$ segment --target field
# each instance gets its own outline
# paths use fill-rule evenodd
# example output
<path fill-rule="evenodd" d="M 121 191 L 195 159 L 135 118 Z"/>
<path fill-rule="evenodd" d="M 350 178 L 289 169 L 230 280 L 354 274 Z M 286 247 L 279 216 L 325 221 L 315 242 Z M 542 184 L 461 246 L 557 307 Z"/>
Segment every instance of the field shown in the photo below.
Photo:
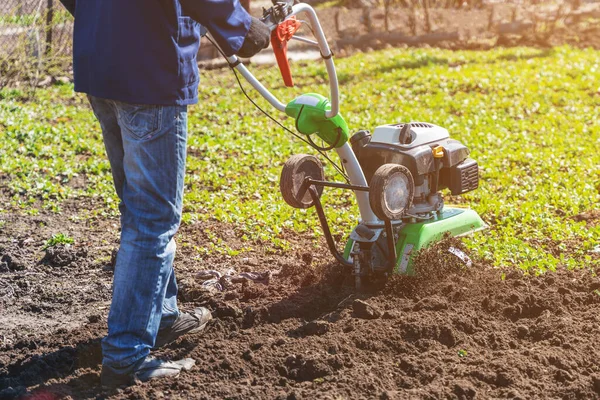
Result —
<path fill-rule="evenodd" d="M 473 207 L 491 228 L 459 242 L 445 243 L 420 256 L 418 278 L 395 278 L 377 292 L 357 293 L 340 283 L 339 271 L 327 252 L 314 210 L 297 211 L 284 204 L 277 188 L 281 166 L 291 154 L 312 152 L 268 120 L 243 97 L 230 71 L 204 71 L 200 91 L 200 105 L 190 108 L 188 160 L 184 214 L 176 262 L 183 308 L 207 304 L 218 318 L 205 335 L 190 336 L 162 351 L 165 357 L 193 356 L 197 367 L 176 380 L 142 385 L 110 394 L 97 388 L 100 358 L 99 340 L 105 333 L 110 291 L 112 250 L 118 246 L 118 211 L 98 126 L 83 95 L 73 93 L 72 85 L 59 85 L 38 91 L 34 99 L 25 102 L 17 89 L 0 93 L 0 400 L 34 392 L 59 397 L 175 398 L 589 398 L 600 397 L 600 351 L 597 347 L 600 318 L 600 282 L 594 273 L 600 264 L 600 61 L 600 51 L 559 47 L 551 49 L 517 48 L 481 52 L 432 49 L 395 49 L 357 54 L 337 61 L 342 91 L 342 111 L 352 130 L 371 129 L 380 124 L 409 120 L 430 122 L 446 127 L 453 137 L 466 144 L 481 167 L 480 189 L 462 197 L 446 196 L 446 203 Z M 232 268 L 255 271 L 282 270 L 268 285 L 244 284 L 213 295 L 202 291 L 195 276 L 199 270 Z M 285 100 L 310 90 L 325 94 L 325 69 L 316 63 L 293 65 L 297 89 L 284 88 L 274 68 L 257 67 L 256 75 Z M 337 239 L 344 242 L 358 215 L 350 193 L 328 189 L 323 199 Z M 467 271 L 447 257 L 449 245 L 461 247 L 475 262 Z M 293 121 L 279 119 L 293 129 Z"/>

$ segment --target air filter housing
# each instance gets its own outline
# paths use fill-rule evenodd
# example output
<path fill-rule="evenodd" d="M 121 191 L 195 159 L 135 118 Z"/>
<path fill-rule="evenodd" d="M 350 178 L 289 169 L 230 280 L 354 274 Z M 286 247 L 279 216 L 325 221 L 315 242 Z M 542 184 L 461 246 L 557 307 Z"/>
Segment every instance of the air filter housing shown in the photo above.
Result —
<path fill-rule="evenodd" d="M 470 158 L 467 158 L 462 162 L 451 168 L 445 168 L 440 171 L 440 185 L 449 189 L 453 195 L 458 195 L 477 189 L 479 180 L 478 169 L 478 165 L 476 161 Z"/>

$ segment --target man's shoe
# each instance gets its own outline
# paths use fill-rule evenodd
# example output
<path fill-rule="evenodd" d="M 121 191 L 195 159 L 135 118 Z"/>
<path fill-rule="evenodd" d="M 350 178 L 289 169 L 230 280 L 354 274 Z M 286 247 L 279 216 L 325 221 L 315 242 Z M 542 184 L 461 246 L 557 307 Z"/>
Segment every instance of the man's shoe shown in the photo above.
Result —
<path fill-rule="evenodd" d="M 206 308 L 202 307 L 197 307 L 193 313 L 181 313 L 179 316 L 171 326 L 160 330 L 157 335 L 154 348 L 158 348 L 166 345 L 174 341 L 184 334 L 199 332 L 203 330 L 212 318 L 210 311 Z"/>
<path fill-rule="evenodd" d="M 138 361 L 132 365 L 122 368 L 116 368 L 103 365 L 100 376 L 102 386 L 112 389 L 124 386 L 132 385 L 136 380 L 143 382 L 152 379 L 177 376 L 183 368 L 182 364 L 175 362 L 170 362 L 157 359 L 148 356 Z"/>

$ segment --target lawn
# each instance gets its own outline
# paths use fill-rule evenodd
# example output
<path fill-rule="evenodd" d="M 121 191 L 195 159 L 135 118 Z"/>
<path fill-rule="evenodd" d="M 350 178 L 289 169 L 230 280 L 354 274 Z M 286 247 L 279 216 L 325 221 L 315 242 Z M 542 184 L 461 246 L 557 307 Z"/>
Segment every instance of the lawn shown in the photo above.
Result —
<path fill-rule="evenodd" d="M 453 137 L 468 145 L 481 168 L 480 188 L 458 199 L 447 196 L 446 203 L 468 206 L 479 212 L 491 228 L 464 240 L 473 253 L 490 261 L 496 266 L 520 268 L 535 273 L 562 266 L 571 268 L 599 266 L 600 223 L 580 218 L 600 208 L 600 133 L 598 112 L 600 104 L 600 51 L 561 48 L 546 50 L 527 48 L 499 49 L 485 52 L 426 49 L 396 49 L 360 54 L 337 60 L 342 96 L 342 111 L 352 131 L 398 121 L 427 121 L 446 127 Z M 284 237 L 291 231 L 321 233 L 314 210 L 296 211 L 284 203 L 277 188 L 281 167 L 290 154 L 314 152 L 268 120 L 244 98 L 230 70 L 204 71 L 200 89 L 200 105 L 190 107 L 188 169 L 183 223 L 212 219 L 231 225 L 248 249 L 259 245 L 285 250 L 291 245 Z M 83 198 L 93 199 L 94 210 L 82 210 L 77 218 L 117 215 L 117 200 L 112 190 L 109 165 L 105 158 L 100 131 L 83 95 L 73 93 L 72 85 L 61 85 L 37 91 L 35 99 L 24 101 L 19 90 L 0 91 L 0 213 L 17 212 L 29 214 L 64 212 L 64 206 Z M 288 100 L 304 92 L 327 93 L 325 69 L 319 62 L 293 64 L 297 88 L 284 88 L 275 67 L 254 67 L 257 76 L 281 98 Z M 357 212 L 351 194 L 329 189 L 323 199 L 338 237 L 344 239 L 356 221 Z M 216 237 L 212 242 L 195 244 L 198 254 L 213 252 L 237 254 L 245 249 L 233 249 Z M 268 105 L 250 90 L 250 94 L 268 111 Z M 286 125 L 293 129 L 293 121 L 276 115 Z M 333 169 L 327 170 L 331 178 L 336 178 Z"/>

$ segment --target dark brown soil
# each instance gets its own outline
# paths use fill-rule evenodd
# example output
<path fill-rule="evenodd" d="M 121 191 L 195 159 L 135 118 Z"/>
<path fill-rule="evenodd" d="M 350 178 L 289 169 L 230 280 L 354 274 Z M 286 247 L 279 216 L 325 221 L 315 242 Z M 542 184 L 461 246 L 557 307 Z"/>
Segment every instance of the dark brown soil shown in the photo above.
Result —
<path fill-rule="evenodd" d="M 417 278 L 396 276 L 382 286 L 358 294 L 344 282 L 342 271 L 331 262 L 324 245 L 314 250 L 310 238 L 296 236 L 294 250 L 276 253 L 263 249 L 243 256 L 197 258 L 187 244 L 202 241 L 206 230 L 219 231 L 233 247 L 242 246 L 234 229 L 213 222 L 183 226 L 179 239 L 180 250 L 176 265 L 181 285 L 180 300 L 183 309 L 205 304 L 216 318 L 204 334 L 189 335 L 156 354 L 168 358 L 193 357 L 197 366 L 175 379 L 152 382 L 108 393 L 99 388 L 100 340 L 106 331 L 106 316 L 110 299 L 111 255 L 118 236 L 117 220 L 107 219 L 75 223 L 68 210 L 59 216 L 24 217 L 2 216 L 7 222 L 0 236 L 0 259 L 7 265 L 0 275 L 0 399 L 119 398 L 341 399 L 455 398 L 600 398 L 600 280 L 584 268 L 573 272 L 563 270 L 537 277 L 511 272 L 506 274 L 477 262 L 468 269 L 447 251 L 449 246 L 460 246 L 460 242 L 446 242 L 420 256 Z M 197 271 L 209 268 L 222 270 L 232 267 L 240 270 L 281 271 L 267 285 L 251 283 L 234 284 L 224 292 L 208 293 L 195 278 Z M 41 249 L 57 223 L 76 240 L 75 244 L 53 256 Z"/>
<path fill-rule="evenodd" d="M 582 213 L 577 215 L 573 217 L 574 220 L 580 222 L 584 221 L 587 225 L 594 226 L 598 225 L 600 222 L 600 210 L 593 210 L 591 211 Z"/>

